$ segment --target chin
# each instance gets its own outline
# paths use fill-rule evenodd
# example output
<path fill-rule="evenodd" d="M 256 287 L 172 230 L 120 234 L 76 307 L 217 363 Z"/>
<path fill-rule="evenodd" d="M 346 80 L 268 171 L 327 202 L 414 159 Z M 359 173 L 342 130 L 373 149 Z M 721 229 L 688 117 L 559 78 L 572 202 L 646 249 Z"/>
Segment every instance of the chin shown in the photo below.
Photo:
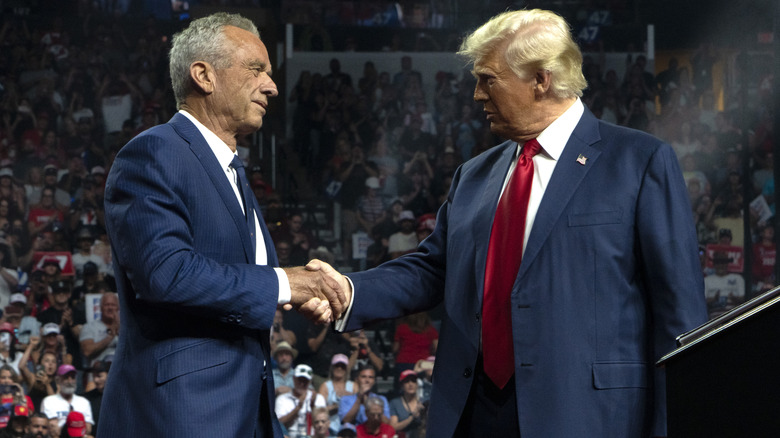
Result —
<path fill-rule="evenodd" d="M 504 139 L 508 139 L 509 137 L 507 131 L 506 131 L 500 127 L 494 126 L 492 123 L 490 126 L 490 132 Z"/>
<path fill-rule="evenodd" d="M 243 125 L 239 131 L 239 135 L 249 135 L 254 133 L 261 129 L 263 123 L 261 118 L 260 120 L 256 120 L 248 121 Z"/>

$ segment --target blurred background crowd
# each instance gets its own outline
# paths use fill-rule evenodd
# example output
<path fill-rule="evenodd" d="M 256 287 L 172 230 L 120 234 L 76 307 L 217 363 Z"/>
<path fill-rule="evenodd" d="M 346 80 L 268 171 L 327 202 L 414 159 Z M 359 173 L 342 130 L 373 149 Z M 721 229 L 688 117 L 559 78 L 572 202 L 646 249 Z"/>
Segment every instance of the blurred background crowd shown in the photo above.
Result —
<path fill-rule="evenodd" d="M 686 181 L 699 240 L 706 297 L 713 317 L 775 286 L 774 107 L 772 28 L 756 16 L 773 14 L 771 1 L 757 2 L 750 18 L 727 8 L 738 25 L 716 37 L 700 29 L 702 22 L 722 23 L 703 11 L 699 21 L 686 21 L 689 5 L 652 8 L 636 0 L 499 2 L 427 1 L 209 1 L 79 0 L 55 2 L 1 0 L 0 39 L 0 418 L 0 436 L 79 436 L 96 431 L 101 395 L 119 333 L 119 312 L 103 215 L 104 181 L 117 151 L 133 136 L 175 114 L 166 54 L 171 36 L 192 17 L 220 10 L 236 11 L 255 19 L 275 62 L 274 79 L 282 92 L 272 104 L 262 132 L 238 140 L 282 266 L 302 265 L 315 256 L 345 271 L 365 269 L 412 251 L 434 229 L 438 207 L 446 200 L 452 175 L 460 164 L 502 141 L 490 133 L 480 106 L 473 103 L 474 80 L 467 65 L 452 69 L 435 62 L 455 52 L 461 35 L 475 24 L 509 7 L 542 7 L 561 13 L 572 25 L 585 53 L 585 105 L 601 119 L 652 133 L 674 146 Z M 308 323 L 296 314 L 278 312 L 273 331 L 277 392 L 283 407 L 286 393 L 311 398 L 305 433 L 293 418 L 291 436 L 312 434 L 317 417 L 327 418 L 330 434 L 338 433 L 342 424 L 368 421 L 361 394 L 384 396 L 383 419 L 406 437 L 420 437 L 438 335 L 438 308 L 426 313 L 376 324 L 372 329 L 344 335 Z M 297 378 L 310 382 L 297 389 Z M 295 72 L 285 66 L 296 59 Z"/>

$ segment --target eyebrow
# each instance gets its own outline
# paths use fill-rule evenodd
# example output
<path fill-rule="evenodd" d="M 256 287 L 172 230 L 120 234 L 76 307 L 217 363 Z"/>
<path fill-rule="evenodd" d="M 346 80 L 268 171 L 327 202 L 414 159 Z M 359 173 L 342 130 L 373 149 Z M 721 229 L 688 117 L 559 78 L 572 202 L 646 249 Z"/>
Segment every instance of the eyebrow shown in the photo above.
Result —
<path fill-rule="evenodd" d="M 246 67 L 251 69 L 258 68 L 262 71 L 267 73 L 270 77 L 272 74 L 272 70 L 269 64 L 258 59 L 245 62 Z"/>
<path fill-rule="evenodd" d="M 481 77 L 489 76 L 493 77 L 495 76 L 495 72 L 486 68 L 482 67 L 483 68 L 472 68 L 471 73 L 474 77 L 478 77 L 483 76 Z"/>

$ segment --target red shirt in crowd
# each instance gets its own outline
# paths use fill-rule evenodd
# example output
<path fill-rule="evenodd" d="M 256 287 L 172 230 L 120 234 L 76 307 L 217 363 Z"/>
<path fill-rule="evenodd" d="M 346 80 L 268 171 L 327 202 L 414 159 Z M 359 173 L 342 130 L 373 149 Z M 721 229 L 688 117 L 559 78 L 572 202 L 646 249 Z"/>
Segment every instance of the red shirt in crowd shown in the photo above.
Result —
<path fill-rule="evenodd" d="M 407 324 L 401 324 L 397 327 L 394 340 L 399 343 L 400 347 L 396 357 L 396 363 L 414 364 L 419 360 L 425 359 L 432 354 L 431 348 L 433 341 L 438 339 L 438 332 L 433 326 L 429 326 L 423 333 L 417 333 L 411 330 Z"/>
<path fill-rule="evenodd" d="M 37 226 L 43 225 L 49 223 L 53 218 L 59 222 L 63 222 L 63 212 L 55 208 L 48 209 L 44 208 L 35 207 L 30 209 L 29 216 L 29 222 L 30 222 Z"/>
<path fill-rule="evenodd" d="M 393 438 L 396 432 L 393 427 L 386 423 L 382 423 L 377 433 L 375 434 L 370 433 L 367 429 L 365 423 L 358 425 L 356 429 L 357 433 L 357 438 Z"/>
<path fill-rule="evenodd" d="M 759 243 L 753 247 L 753 272 L 754 280 L 761 281 L 767 278 L 771 278 L 774 272 L 774 268 L 776 256 L 776 249 L 774 244 L 768 245 L 761 244 Z"/>

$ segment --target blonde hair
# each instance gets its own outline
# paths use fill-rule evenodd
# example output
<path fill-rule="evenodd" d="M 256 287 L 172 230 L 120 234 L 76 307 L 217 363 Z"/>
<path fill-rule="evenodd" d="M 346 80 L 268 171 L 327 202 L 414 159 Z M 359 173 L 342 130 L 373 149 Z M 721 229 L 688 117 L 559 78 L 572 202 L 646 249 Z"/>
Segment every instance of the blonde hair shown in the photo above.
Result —
<path fill-rule="evenodd" d="M 511 70 L 519 77 L 527 79 L 538 71 L 545 70 L 551 72 L 551 93 L 560 98 L 571 98 L 582 95 L 582 90 L 588 86 L 582 71 L 582 53 L 572 37 L 569 25 L 562 17 L 550 11 L 534 9 L 504 12 L 492 18 L 464 39 L 457 53 L 472 63 L 477 62 L 506 43 L 504 57 Z"/>

